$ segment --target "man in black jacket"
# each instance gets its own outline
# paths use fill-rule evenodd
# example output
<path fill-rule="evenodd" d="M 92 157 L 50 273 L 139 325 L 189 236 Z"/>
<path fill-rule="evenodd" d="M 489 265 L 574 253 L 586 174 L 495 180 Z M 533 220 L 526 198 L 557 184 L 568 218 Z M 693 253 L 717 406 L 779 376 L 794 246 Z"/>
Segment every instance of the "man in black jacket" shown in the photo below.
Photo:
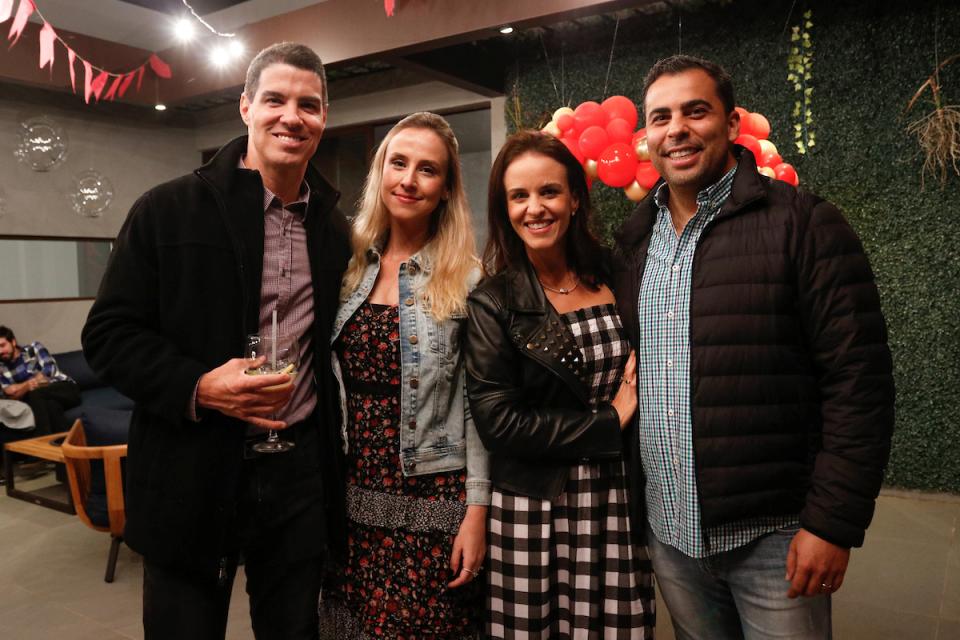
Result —
<path fill-rule="evenodd" d="M 758 637 L 825 638 L 830 634 L 830 594 L 841 587 L 851 548 L 862 544 L 889 454 L 894 394 L 886 330 L 872 273 L 858 238 L 833 204 L 758 173 L 753 154 L 734 143 L 740 127 L 731 80 L 720 66 L 684 55 L 658 61 L 647 77 L 643 94 L 650 160 L 663 178 L 620 230 L 615 288 L 622 319 L 637 352 L 639 407 L 631 454 L 632 496 L 639 531 L 645 531 L 657 579 L 680 638 L 727 638 Z"/>
<path fill-rule="evenodd" d="M 339 195 L 309 164 L 325 127 L 327 93 L 322 63 L 312 49 L 286 42 L 263 50 L 250 64 L 239 108 L 249 135 L 226 144 L 209 163 L 191 174 L 151 189 L 136 202 L 122 228 L 100 290 L 83 331 L 84 352 L 97 374 L 137 402 L 129 437 L 126 543 L 144 556 L 144 625 L 147 638 L 223 638 L 232 583 L 239 560 L 244 560 L 253 626 L 257 638 L 314 638 L 317 634 L 317 605 L 324 549 L 342 543 L 341 447 L 328 339 L 337 303 L 340 280 L 349 257 L 348 228 L 336 205 Z M 274 312 L 282 334 L 296 336 L 300 344 L 300 374 L 245 375 L 253 362 L 243 359 L 246 335 L 270 333 Z M 285 453 L 257 454 L 252 447 L 268 428 L 279 429 L 296 447 Z"/>

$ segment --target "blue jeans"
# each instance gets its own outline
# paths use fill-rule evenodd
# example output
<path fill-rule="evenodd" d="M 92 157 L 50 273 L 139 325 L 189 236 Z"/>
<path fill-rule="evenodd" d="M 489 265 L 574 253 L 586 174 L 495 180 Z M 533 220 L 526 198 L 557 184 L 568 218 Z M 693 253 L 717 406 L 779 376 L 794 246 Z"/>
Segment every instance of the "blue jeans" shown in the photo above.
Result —
<path fill-rule="evenodd" d="M 797 529 L 784 529 L 765 535 L 743 547 L 703 558 L 692 558 L 659 541 L 648 527 L 647 541 L 657 583 L 671 616 L 678 640 L 718 640 L 735 639 L 758 640 L 771 638 L 797 640 L 827 640 L 831 638 L 831 602 L 829 594 L 810 597 L 787 598 L 789 583 L 785 580 L 787 551 Z"/>

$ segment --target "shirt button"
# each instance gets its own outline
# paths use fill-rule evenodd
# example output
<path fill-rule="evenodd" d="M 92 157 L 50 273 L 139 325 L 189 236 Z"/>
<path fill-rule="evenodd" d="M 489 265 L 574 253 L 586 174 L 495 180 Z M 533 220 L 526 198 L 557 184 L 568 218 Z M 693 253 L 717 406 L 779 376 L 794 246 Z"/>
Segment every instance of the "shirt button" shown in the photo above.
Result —
<path fill-rule="evenodd" d="M 413 377 L 410 381 L 409 384 L 411 388 L 416 389 L 418 388 L 419 382 L 418 378 Z"/>
<path fill-rule="evenodd" d="M 416 463 L 411 461 L 411 462 L 408 463 L 407 467 L 411 472 L 416 470 Z"/>
<path fill-rule="evenodd" d="M 409 336 L 409 340 L 410 344 L 416 345 L 418 342 L 418 337 L 415 335 Z"/>
<path fill-rule="evenodd" d="M 676 272 L 680 270 L 680 266 L 675 264 L 675 265 L 672 266 L 672 271 Z"/>
<path fill-rule="evenodd" d="M 673 311 L 671 310 L 666 313 L 666 317 L 671 320 L 674 316 L 675 315 Z"/>
<path fill-rule="evenodd" d="M 668 409 L 667 414 L 669 417 L 673 417 L 675 413 L 672 409 Z"/>
<path fill-rule="evenodd" d="M 411 419 L 408 424 L 408 428 L 412 430 L 416 429 L 417 424 L 416 419 Z"/>
<path fill-rule="evenodd" d="M 404 303 L 406 306 L 410 306 L 414 305 L 414 299 L 413 297 L 409 297 L 405 299 Z"/>
<path fill-rule="evenodd" d="M 679 467 L 680 465 L 680 463 L 679 456 L 675 455 L 674 454 L 673 461 L 675 466 Z"/>
<path fill-rule="evenodd" d="M 666 362 L 667 367 L 672 367 L 673 365 L 673 361 L 670 359 L 669 358 Z"/>

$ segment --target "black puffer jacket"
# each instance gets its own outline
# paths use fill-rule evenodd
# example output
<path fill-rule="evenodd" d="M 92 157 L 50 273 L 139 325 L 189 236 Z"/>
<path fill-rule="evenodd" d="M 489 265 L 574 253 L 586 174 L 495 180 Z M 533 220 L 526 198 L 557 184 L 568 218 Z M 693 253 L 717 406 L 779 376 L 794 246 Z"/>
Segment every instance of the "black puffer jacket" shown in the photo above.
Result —
<path fill-rule="evenodd" d="M 482 282 L 468 298 L 468 335 L 464 347 L 470 408 L 481 439 L 491 454 L 491 480 L 495 487 L 542 499 L 554 499 L 562 490 L 571 466 L 583 461 L 615 458 L 621 454 L 623 444 L 617 411 L 608 404 L 593 411 L 589 402 L 589 392 L 577 373 L 579 351 L 572 333 L 547 300 L 531 266 L 507 270 Z"/>
<path fill-rule="evenodd" d="M 695 251 L 690 305 L 691 397 L 695 466 L 703 526 L 709 526 L 752 516 L 799 514 L 802 527 L 842 547 L 861 546 L 888 459 L 894 418 L 894 389 L 886 329 L 873 276 L 859 239 L 836 207 L 816 196 L 759 176 L 752 153 L 743 151 L 730 197 L 700 238 Z M 638 296 L 656 210 L 651 192 L 619 232 L 616 246 L 621 260 L 615 272 L 614 285 L 623 323 L 634 345 L 639 345 Z M 633 501 L 643 501 L 642 474 L 634 446 L 631 459 Z"/>

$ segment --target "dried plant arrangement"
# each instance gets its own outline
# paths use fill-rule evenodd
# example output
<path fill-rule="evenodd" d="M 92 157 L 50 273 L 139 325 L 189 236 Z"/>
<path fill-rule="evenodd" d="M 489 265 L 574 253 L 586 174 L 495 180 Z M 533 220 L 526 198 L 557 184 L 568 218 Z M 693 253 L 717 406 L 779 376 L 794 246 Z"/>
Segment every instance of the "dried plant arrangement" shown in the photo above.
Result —
<path fill-rule="evenodd" d="M 924 188 L 924 180 L 928 174 L 939 180 L 942 190 L 945 186 L 949 168 L 960 177 L 960 117 L 960 105 L 945 105 L 942 93 L 942 86 L 940 82 L 940 73 L 943 68 L 960 58 L 960 54 L 955 54 L 945 59 L 935 67 L 934 71 L 919 88 L 907 105 L 904 113 L 909 113 L 928 88 L 932 96 L 933 111 L 911 122 L 905 129 L 908 134 L 916 137 L 925 158 L 921 173 L 921 188 Z"/>

